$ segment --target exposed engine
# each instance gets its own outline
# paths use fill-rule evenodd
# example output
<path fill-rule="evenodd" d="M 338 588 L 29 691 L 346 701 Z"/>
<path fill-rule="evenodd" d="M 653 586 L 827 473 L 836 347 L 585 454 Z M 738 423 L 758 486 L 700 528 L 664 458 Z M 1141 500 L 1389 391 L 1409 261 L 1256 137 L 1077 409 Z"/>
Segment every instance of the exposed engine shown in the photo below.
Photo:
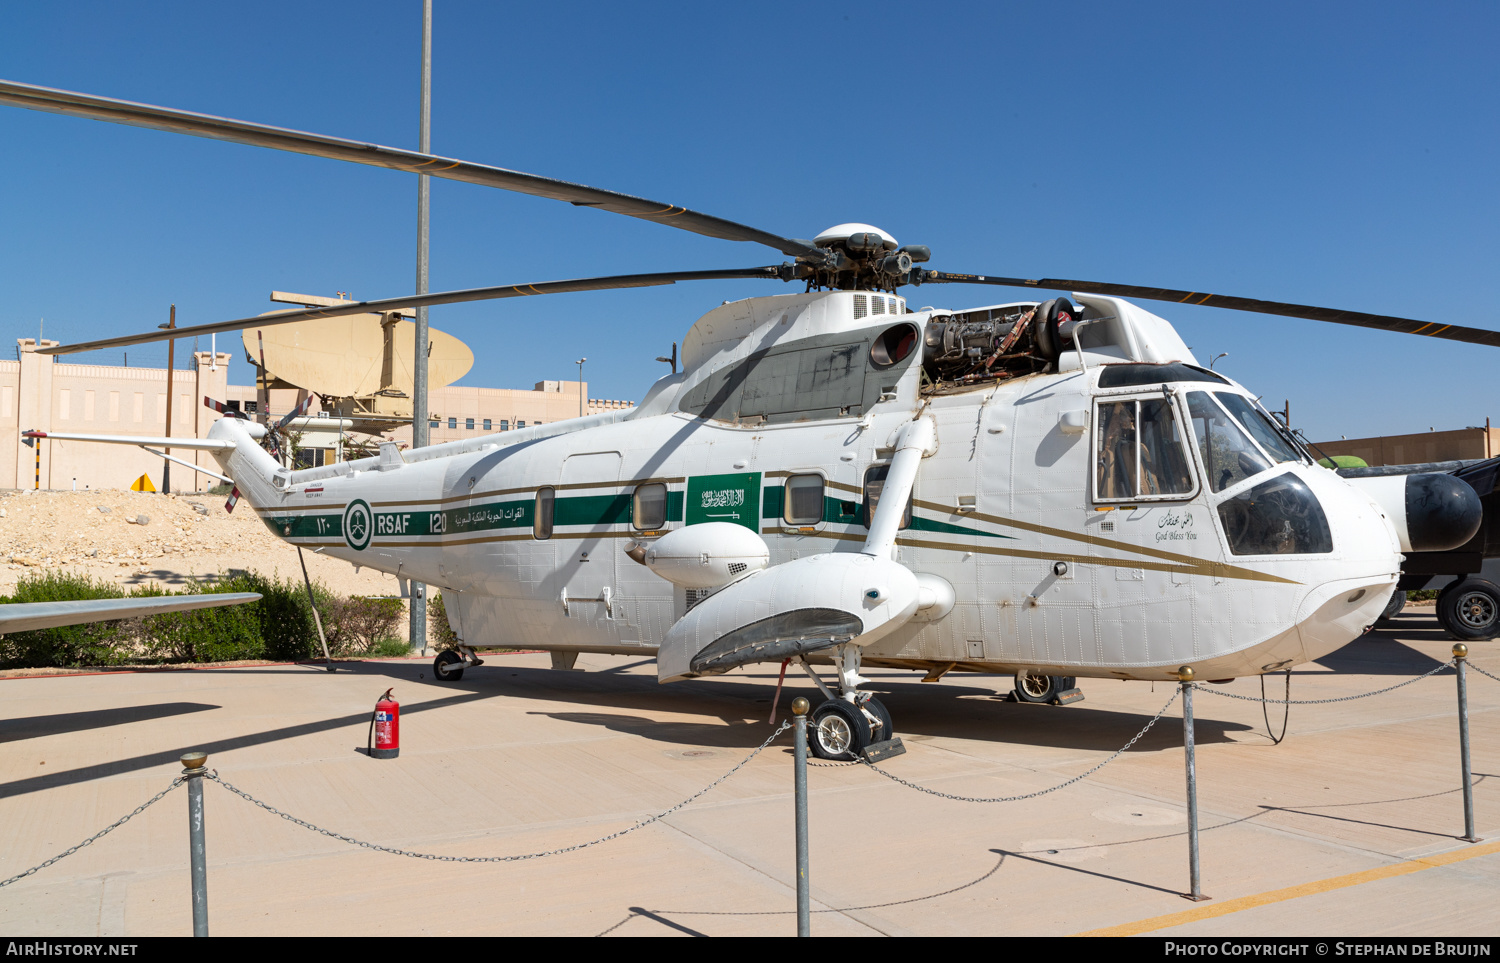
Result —
<path fill-rule="evenodd" d="M 1002 380 L 1043 371 L 1055 364 L 1063 349 L 1070 346 L 1079 311 L 1064 297 L 1039 304 L 1019 304 L 933 317 L 926 327 L 923 359 L 925 392 L 936 393 L 963 388 L 978 383 Z"/>

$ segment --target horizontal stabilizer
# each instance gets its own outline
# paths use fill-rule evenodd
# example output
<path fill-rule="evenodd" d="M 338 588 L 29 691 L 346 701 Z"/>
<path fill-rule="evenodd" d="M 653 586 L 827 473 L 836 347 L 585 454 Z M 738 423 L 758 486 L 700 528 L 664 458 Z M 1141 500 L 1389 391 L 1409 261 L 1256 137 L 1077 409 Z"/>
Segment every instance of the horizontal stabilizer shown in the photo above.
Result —
<path fill-rule="evenodd" d="M 34 630 L 92 622 L 139 617 L 177 611 L 233 605 L 257 600 L 263 597 L 257 593 L 221 593 L 186 596 L 163 596 L 139 598 L 111 599 L 0 604 L 0 634 Z"/>
<path fill-rule="evenodd" d="M 173 438 L 159 437 L 104 435 L 54 432 L 30 431 L 23 433 L 24 437 L 56 440 L 136 445 L 140 446 L 149 445 L 163 448 L 208 451 L 229 451 L 237 447 L 233 441 L 222 439 Z"/>

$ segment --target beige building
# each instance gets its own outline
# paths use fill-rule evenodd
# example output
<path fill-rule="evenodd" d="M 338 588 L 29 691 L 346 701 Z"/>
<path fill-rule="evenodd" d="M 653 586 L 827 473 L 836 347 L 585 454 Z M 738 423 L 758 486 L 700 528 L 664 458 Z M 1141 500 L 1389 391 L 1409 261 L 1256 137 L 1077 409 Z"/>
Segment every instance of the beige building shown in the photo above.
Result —
<path fill-rule="evenodd" d="M 163 460 L 138 448 L 49 440 L 34 448 L 25 446 L 20 433 L 32 429 L 62 432 L 159 437 L 166 435 L 167 369 L 57 363 L 53 356 L 36 354 L 36 339 L 18 339 L 18 360 L 0 362 L 0 488 L 123 489 L 145 473 L 158 488 L 162 483 Z M 531 390 L 448 386 L 429 393 L 430 444 L 578 417 L 580 402 L 588 413 L 633 406 L 633 402 L 587 398 L 587 382 L 541 381 Z M 255 386 L 228 384 L 229 353 L 199 352 L 191 356 L 191 369 L 173 371 L 171 380 L 173 437 L 204 437 L 219 414 L 202 403 L 205 395 L 262 420 L 283 416 L 302 399 L 297 389 L 272 389 L 263 400 Z M 322 464 L 337 459 L 339 430 L 305 432 L 303 463 Z M 170 483 L 173 491 L 205 490 L 221 482 L 173 464 Z M 207 454 L 177 451 L 174 456 L 213 469 L 217 465 Z M 378 436 L 409 444 L 412 430 L 407 426 Z M 345 442 L 370 439 L 346 423 Z M 315 401 L 308 412 L 315 426 L 319 411 Z M 42 347 L 58 343 L 44 339 Z"/>
<path fill-rule="evenodd" d="M 1317 450 L 1327 455 L 1350 455 L 1362 458 L 1369 466 L 1417 464 L 1456 460 L 1478 460 L 1500 455 L 1500 429 L 1493 429 L 1487 426 L 1483 428 L 1469 427 L 1461 429 L 1369 438 L 1317 442 Z"/>

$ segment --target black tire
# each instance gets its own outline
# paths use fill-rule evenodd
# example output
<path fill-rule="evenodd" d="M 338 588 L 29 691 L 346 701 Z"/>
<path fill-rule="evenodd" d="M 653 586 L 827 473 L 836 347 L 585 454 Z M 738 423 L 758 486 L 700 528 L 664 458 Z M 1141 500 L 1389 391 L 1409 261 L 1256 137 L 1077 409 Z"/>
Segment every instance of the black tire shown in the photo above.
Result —
<path fill-rule="evenodd" d="M 866 702 L 864 708 L 879 720 L 879 724 L 873 729 L 870 742 L 873 744 L 891 739 L 894 734 L 892 717 L 888 710 L 878 698 L 873 697 Z"/>
<path fill-rule="evenodd" d="M 1443 591 L 1437 602 L 1437 616 L 1451 637 L 1465 642 L 1491 639 L 1500 633 L 1500 587 L 1484 579 L 1470 577 L 1461 580 Z"/>
<path fill-rule="evenodd" d="M 434 663 L 434 674 L 439 681 L 450 682 L 459 681 L 462 677 L 464 668 L 463 663 L 463 657 L 457 652 L 451 649 L 444 651 L 437 656 Z"/>
<path fill-rule="evenodd" d="M 1392 593 L 1391 597 L 1381 615 L 1375 624 L 1380 625 L 1388 623 L 1405 608 L 1407 600 L 1406 591 L 1398 588 Z"/>
<path fill-rule="evenodd" d="M 1051 702 L 1060 693 L 1074 687 L 1076 682 L 1075 677 L 1058 677 L 1037 675 L 1022 669 L 1016 675 L 1014 691 L 1017 701 L 1042 704 Z"/>
<path fill-rule="evenodd" d="M 870 744 L 870 724 L 860 710 L 839 698 L 823 702 L 812 712 L 809 729 L 809 739 L 814 755 L 826 760 L 853 760 Z"/>

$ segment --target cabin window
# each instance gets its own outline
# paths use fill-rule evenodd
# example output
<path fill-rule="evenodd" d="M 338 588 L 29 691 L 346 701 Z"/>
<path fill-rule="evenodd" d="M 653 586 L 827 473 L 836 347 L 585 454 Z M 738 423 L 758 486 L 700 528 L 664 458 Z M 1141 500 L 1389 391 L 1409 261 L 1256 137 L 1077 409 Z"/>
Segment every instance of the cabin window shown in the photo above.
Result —
<path fill-rule="evenodd" d="M 787 524 L 803 526 L 814 525 L 822 521 L 824 484 L 823 476 L 816 474 L 792 475 L 786 482 L 783 512 L 783 518 Z"/>
<path fill-rule="evenodd" d="M 861 524 L 867 529 L 876 512 L 878 505 L 889 470 L 889 464 L 870 466 L 865 473 L 864 488 L 864 497 L 861 516 Z M 898 528 L 905 529 L 910 526 L 912 514 L 912 505 L 909 497 Z"/>
<path fill-rule="evenodd" d="M 1271 464 L 1260 450 L 1221 407 L 1212 400 L 1208 393 L 1195 391 L 1188 394 L 1188 405 L 1198 447 L 1211 488 L 1215 492 L 1222 491 L 1270 468 Z"/>
<path fill-rule="evenodd" d="M 632 522 L 635 529 L 643 531 L 657 530 L 663 528 L 666 522 L 667 488 L 665 484 L 653 483 L 639 486 L 635 490 L 633 500 Z"/>
<path fill-rule="evenodd" d="M 1096 499 L 1104 501 L 1176 498 L 1190 495 L 1195 487 L 1186 456 L 1185 437 L 1170 401 L 1162 397 L 1105 402 L 1098 404 Z"/>
<path fill-rule="evenodd" d="M 555 498 L 555 490 L 551 487 L 546 487 L 538 490 L 536 497 L 533 527 L 533 534 L 535 539 L 542 540 L 550 539 L 553 533 Z"/>

